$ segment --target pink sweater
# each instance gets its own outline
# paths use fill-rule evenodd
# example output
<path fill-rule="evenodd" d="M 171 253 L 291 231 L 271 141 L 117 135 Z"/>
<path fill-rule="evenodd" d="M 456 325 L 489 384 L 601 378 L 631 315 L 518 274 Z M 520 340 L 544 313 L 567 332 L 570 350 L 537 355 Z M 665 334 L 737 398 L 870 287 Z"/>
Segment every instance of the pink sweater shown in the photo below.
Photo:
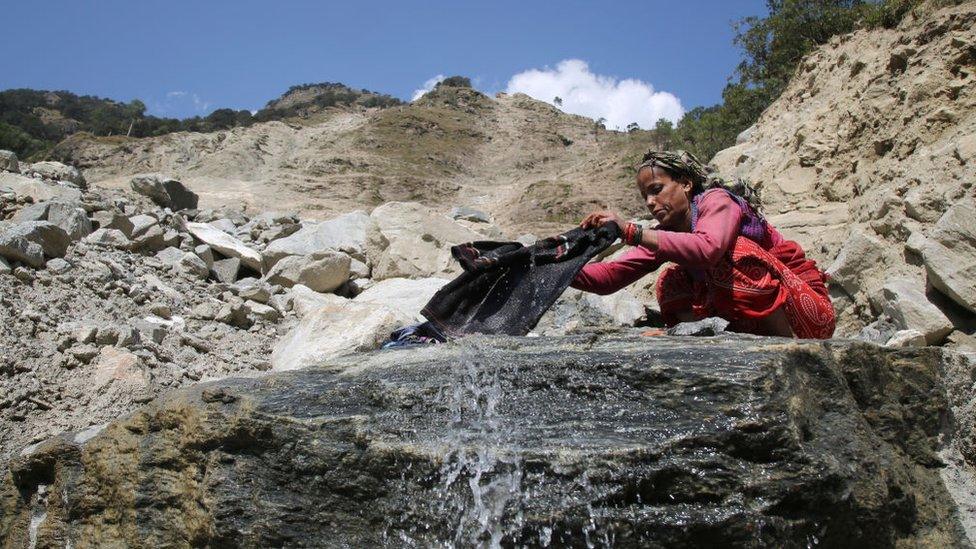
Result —
<path fill-rule="evenodd" d="M 578 289 L 603 295 L 612 293 L 634 282 L 645 275 L 654 271 L 665 262 L 673 262 L 684 266 L 702 268 L 716 264 L 726 253 L 739 234 L 742 211 L 732 198 L 725 192 L 718 190 L 706 193 L 700 200 L 698 218 L 695 230 L 689 233 L 658 230 L 659 249 L 655 251 L 637 245 L 614 261 L 587 264 L 578 274 L 571 285 Z M 770 235 L 769 242 L 760 243 L 767 250 L 783 242 L 783 236 L 770 226 L 769 231 Z"/>

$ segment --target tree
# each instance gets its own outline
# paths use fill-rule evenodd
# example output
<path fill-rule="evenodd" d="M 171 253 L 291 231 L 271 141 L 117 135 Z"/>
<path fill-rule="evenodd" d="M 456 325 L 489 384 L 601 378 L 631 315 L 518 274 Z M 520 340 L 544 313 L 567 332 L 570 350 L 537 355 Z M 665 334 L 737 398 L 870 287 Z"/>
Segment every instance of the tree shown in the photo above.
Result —
<path fill-rule="evenodd" d="M 674 127 L 672 122 L 664 118 L 660 118 L 656 123 L 654 129 L 654 139 L 656 147 L 660 150 L 666 150 L 671 148 L 674 131 Z"/>
<path fill-rule="evenodd" d="M 446 78 L 437 84 L 434 88 L 441 87 L 472 88 L 471 82 L 469 78 L 461 76 L 452 76 L 447 78 Z"/>
<path fill-rule="evenodd" d="M 563 105 L 563 101 L 561 97 L 557 96 L 555 96 L 553 101 L 554 105 L 560 107 Z"/>
<path fill-rule="evenodd" d="M 598 141 L 599 130 L 605 130 L 606 128 L 605 126 L 606 120 L 603 116 L 594 121 L 594 132 L 595 140 Z"/>
<path fill-rule="evenodd" d="M 639 126 L 637 122 L 632 122 L 626 126 L 626 130 L 630 133 L 632 133 L 638 130 Z"/>

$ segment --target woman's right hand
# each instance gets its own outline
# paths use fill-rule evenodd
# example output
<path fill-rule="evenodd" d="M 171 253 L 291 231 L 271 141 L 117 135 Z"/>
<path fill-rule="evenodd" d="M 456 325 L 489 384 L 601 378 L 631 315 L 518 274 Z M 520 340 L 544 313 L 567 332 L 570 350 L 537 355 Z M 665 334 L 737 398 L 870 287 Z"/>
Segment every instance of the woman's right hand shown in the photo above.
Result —
<path fill-rule="evenodd" d="M 626 225 L 626 221 L 621 218 L 616 212 L 608 211 L 598 211 L 588 214 L 581 223 L 580 226 L 585 229 L 596 227 L 600 227 L 612 221 L 618 225 L 621 229 Z"/>

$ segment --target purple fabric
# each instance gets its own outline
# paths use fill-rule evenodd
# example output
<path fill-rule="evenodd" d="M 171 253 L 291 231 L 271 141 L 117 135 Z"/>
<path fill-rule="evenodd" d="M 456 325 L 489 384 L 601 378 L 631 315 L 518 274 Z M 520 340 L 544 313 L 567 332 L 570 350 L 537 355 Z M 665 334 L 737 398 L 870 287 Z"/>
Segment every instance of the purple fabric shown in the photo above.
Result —
<path fill-rule="evenodd" d="M 698 218 L 699 203 L 704 196 L 708 192 L 715 190 L 723 191 L 731 197 L 741 209 L 743 215 L 739 230 L 741 235 L 765 247 L 768 247 L 770 235 L 767 222 L 763 216 L 754 211 L 752 207 L 741 197 L 726 189 L 718 188 L 703 192 L 693 197 L 691 205 L 692 215 L 691 225 L 694 232 Z"/>

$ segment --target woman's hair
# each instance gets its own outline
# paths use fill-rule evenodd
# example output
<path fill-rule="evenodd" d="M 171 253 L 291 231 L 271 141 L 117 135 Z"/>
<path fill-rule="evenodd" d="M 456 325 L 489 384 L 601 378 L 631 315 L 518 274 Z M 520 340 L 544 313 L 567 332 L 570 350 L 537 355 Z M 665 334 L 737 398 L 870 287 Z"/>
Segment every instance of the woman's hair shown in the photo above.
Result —
<path fill-rule="evenodd" d="M 686 180 L 692 183 L 692 194 L 696 195 L 704 191 L 707 178 L 707 171 L 704 165 L 692 154 L 684 150 L 670 151 L 657 151 L 651 150 L 644 154 L 642 161 L 637 168 L 637 172 L 645 168 L 660 168 L 674 180 Z"/>
<path fill-rule="evenodd" d="M 649 150 L 643 157 L 641 162 L 637 167 L 637 172 L 645 168 L 657 168 L 662 170 L 674 180 L 686 180 L 692 183 L 692 196 L 714 188 L 721 188 L 742 198 L 757 212 L 761 212 L 761 200 L 757 189 L 741 178 L 726 179 L 721 176 L 711 167 L 704 164 L 693 154 L 684 150 L 668 151 L 661 151 Z"/>

